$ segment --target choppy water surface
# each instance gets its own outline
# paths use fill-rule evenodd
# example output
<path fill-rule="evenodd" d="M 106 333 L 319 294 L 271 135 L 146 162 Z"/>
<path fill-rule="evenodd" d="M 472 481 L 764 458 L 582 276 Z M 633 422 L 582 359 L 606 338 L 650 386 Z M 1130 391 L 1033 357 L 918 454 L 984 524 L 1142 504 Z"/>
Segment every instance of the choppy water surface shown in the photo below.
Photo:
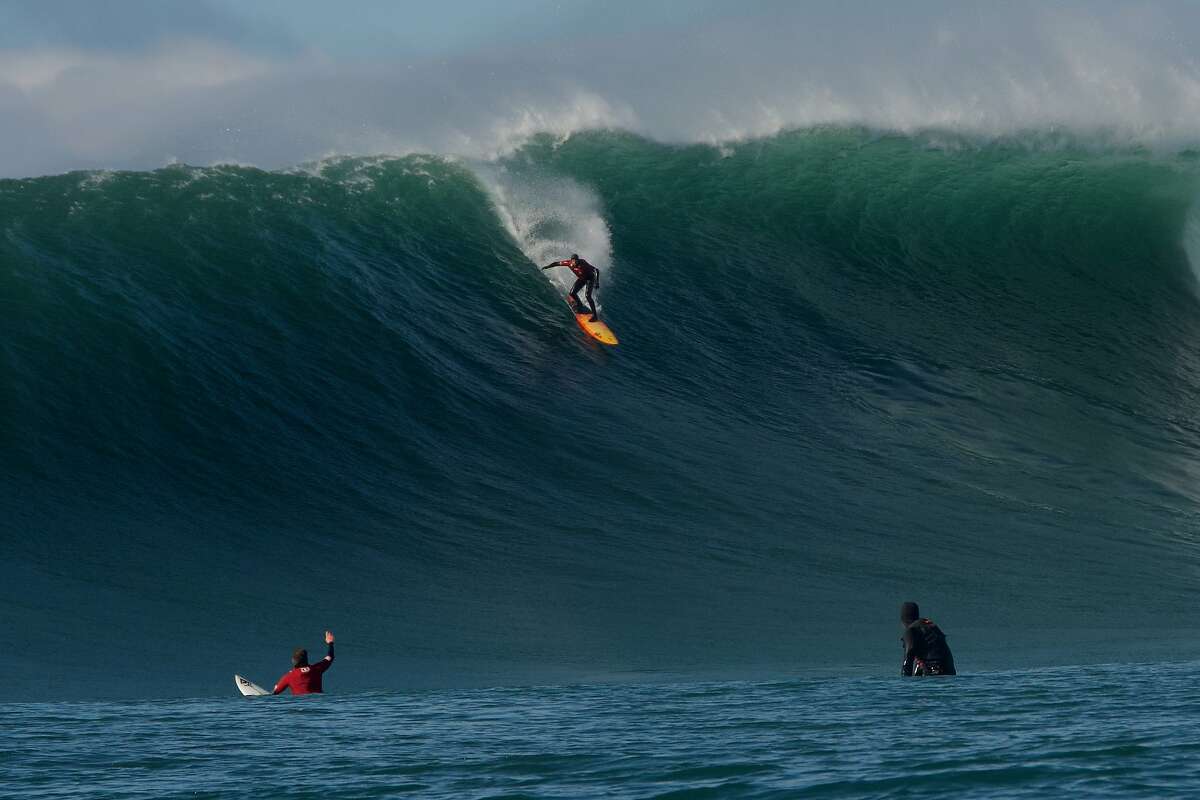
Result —
<path fill-rule="evenodd" d="M 1200 791 L 1200 702 L 1195 691 L 1200 664 L 1105 666 L 963 676 L 957 679 L 904 681 L 898 678 L 807 679 L 784 683 L 709 683 L 662 685 L 613 685 L 243 699 L 236 697 L 165 701 L 5 704 L 5 735 L 0 738 L 0 794 L 29 798 L 570 797 L 953 797 L 1002 798 L 1055 796 L 1138 797 L 1186 796 Z"/>

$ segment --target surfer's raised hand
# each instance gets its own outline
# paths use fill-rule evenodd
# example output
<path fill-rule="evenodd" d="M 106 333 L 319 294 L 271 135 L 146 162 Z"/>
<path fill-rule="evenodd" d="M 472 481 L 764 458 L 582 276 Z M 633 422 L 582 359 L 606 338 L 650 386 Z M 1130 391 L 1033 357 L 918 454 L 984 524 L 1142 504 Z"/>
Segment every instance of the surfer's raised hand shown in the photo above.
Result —
<path fill-rule="evenodd" d="M 333 634 L 328 629 L 325 633 L 325 640 L 326 644 L 333 644 L 335 639 Z"/>

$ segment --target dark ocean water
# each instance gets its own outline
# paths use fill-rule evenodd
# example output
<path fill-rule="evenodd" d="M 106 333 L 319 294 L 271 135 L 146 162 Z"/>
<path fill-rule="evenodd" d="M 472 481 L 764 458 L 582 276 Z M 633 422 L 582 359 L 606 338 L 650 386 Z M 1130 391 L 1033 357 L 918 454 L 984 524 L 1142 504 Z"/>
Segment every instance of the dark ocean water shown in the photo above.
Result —
<path fill-rule="evenodd" d="M 723 147 L 665 145 L 614 132 L 539 139 L 496 163 L 436 158 L 336 158 L 278 173 L 237 166 L 83 173 L 0 182 L 0 599 L 9 647 L 2 695 L 6 700 L 220 695 L 236 671 L 271 679 L 329 626 L 352 654 L 338 672 L 342 690 L 630 680 L 664 675 L 729 680 L 793 675 L 811 668 L 891 675 L 895 671 L 898 602 L 912 597 L 949 632 L 962 670 L 1021 670 L 1036 665 L 1194 658 L 1200 654 L 1196 617 L 1200 481 L 1200 310 L 1191 260 L 1198 167 L 1194 152 L 1160 153 L 1049 134 L 983 142 L 947 135 L 895 136 L 854 129 L 814 129 Z M 577 251 L 603 268 L 602 310 L 623 344 L 605 351 L 583 339 L 539 264 Z M 220 714 L 271 715 L 270 707 L 230 706 Z"/>
<path fill-rule="evenodd" d="M 866 798 L 1187 797 L 1200 790 L 1200 710 L 1197 663 L 1113 665 L 971 675 L 952 679 L 829 678 L 770 683 L 725 682 L 654 685 L 598 685 L 286 697 L 59 703 L 2 704 L 6 735 L 0 738 L 0 794 L 37 800 L 53 798 L 590 798 Z"/>

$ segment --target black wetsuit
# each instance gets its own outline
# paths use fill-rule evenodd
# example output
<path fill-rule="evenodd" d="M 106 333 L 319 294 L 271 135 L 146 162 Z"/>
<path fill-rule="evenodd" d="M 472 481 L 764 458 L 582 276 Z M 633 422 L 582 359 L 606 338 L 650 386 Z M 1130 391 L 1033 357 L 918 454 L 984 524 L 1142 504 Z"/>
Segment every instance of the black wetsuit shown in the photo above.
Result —
<path fill-rule="evenodd" d="M 585 308 L 578 295 L 579 290 L 586 287 L 587 304 L 594 318 L 598 316 L 593 296 L 594 290 L 598 288 L 600 270 L 581 258 L 575 258 L 555 262 L 541 269 L 548 269 L 560 266 L 568 267 L 578 277 L 568 295 L 574 300 L 576 308 L 581 310 Z"/>
<path fill-rule="evenodd" d="M 901 639 L 905 654 L 901 672 L 902 676 L 956 675 L 952 653 L 946 642 L 946 636 L 937 625 L 927 618 L 922 618 L 910 623 L 905 629 Z"/>

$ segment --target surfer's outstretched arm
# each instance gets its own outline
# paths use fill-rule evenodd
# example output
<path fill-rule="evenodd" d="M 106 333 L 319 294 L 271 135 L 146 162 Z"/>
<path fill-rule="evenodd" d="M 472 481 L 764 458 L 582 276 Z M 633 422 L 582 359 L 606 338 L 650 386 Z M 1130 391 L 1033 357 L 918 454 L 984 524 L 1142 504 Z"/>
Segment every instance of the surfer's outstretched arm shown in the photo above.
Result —
<path fill-rule="evenodd" d="M 322 661 L 317 663 L 313 668 L 322 673 L 330 667 L 335 657 L 334 648 L 334 635 L 329 631 L 325 631 L 325 640 L 328 646 L 328 651 L 326 656 Z"/>

